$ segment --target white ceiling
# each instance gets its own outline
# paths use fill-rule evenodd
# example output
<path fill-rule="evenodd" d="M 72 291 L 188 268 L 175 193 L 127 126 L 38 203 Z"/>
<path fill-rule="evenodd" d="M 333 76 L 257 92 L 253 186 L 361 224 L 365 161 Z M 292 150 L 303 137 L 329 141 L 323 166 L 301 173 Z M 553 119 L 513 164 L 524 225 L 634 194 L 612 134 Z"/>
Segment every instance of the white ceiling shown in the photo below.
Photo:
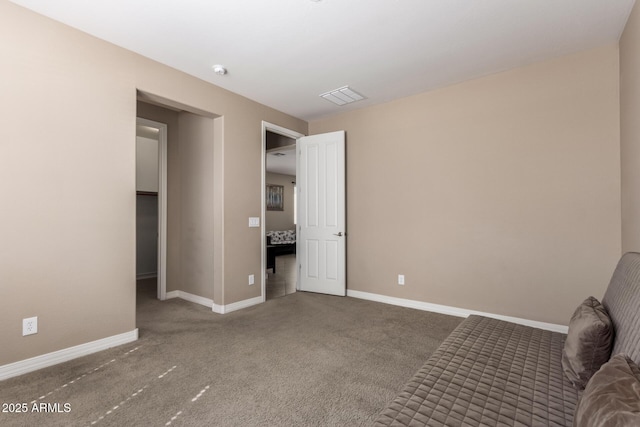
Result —
<path fill-rule="evenodd" d="M 296 158 L 295 145 L 271 150 L 269 150 L 266 155 L 266 168 L 267 172 L 276 173 L 285 175 L 296 176 Z M 279 156 L 275 154 L 279 152 Z"/>
<path fill-rule="evenodd" d="M 12 0 L 18 4 L 135 52 L 302 119 L 309 120 L 384 102 L 541 60 L 617 42 L 635 0 L 225 0 L 91 0 Z M 340 107 L 320 98 L 319 94 L 347 85 L 366 96 L 366 100 Z M 228 70 L 227 76 L 216 75 L 212 69 L 213 64 L 223 64 Z"/>

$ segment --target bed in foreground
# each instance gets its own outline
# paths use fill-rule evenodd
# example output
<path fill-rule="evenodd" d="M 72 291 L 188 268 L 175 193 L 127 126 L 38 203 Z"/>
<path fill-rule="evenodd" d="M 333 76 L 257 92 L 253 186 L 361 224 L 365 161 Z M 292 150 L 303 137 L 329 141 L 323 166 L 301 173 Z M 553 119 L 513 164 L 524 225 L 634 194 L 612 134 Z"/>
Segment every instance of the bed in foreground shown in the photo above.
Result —
<path fill-rule="evenodd" d="M 376 420 L 375 426 L 525 426 L 640 425 L 640 343 L 640 253 L 627 253 L 620 260 L 601 304 L 593 298 L 588 298 L 576 311 L 571 319 L 568 335 L 478 316 L 471 316 L 462 322 L 440 346 Z M 616 382 L 628 385 L 613 390 L 605 387 Z"/>

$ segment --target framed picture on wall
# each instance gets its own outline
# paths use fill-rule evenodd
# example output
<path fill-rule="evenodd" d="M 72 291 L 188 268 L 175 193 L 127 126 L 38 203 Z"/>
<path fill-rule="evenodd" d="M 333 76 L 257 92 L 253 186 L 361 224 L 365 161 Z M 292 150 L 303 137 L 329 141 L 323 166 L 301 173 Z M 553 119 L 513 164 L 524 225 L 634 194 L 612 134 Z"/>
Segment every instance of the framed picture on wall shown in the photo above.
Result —
<path fill-rule="evenodd" d="M 278 211 L 284 211 L 284 186 L 278 185 L 266 184 L 266 206 L 267 210 Z"/>

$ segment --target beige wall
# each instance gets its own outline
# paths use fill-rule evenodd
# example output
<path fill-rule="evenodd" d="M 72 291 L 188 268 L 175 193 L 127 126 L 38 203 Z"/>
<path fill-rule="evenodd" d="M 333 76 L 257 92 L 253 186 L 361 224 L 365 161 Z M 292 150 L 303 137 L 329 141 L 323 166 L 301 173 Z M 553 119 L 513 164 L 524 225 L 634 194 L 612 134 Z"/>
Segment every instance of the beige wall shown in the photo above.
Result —
<path fill-rule="evenodd" d="M 622 252 L 633 251 L 640 252 L 640 7 L 636 4 L 632 11 L 620 41 L 620 87 L 621 117 L 621 156 L 622 178 Z"/>
<path fill-rule="evenodd" d="M 348 289 L 566 325 L 576 305 L 590 295 L 601 298 L 620 253 L 620 204 L 618 50 L 615 45 L 521 68 L 389 103 L 310 123 L 310 134 L 345 129 L 347 134 Z M 406 275 L 406 286 L 397 286 L 397 274 Z"/>
<path fill-rule="evenodd" d="M 218 256 L 222 263 L 218 270 L 219 291 L 213 293 L 217 304 L 228 304 L 260 295 L 261 284 L 247 286 L 248 273 L 260 278 L 261 230 L 247 228 L 248 216 L 260 216 L 262 120 L 307 134 L 306 123 L 87 35 L 2 0 L 0 4 L 0 67 L 4 72 L 0 84 L 0 114 L 6 118 L 0 130 L 0 192 L 3 200 L 0 215 L 0 314 L 0 365 L 134 330 L 135 325 L 135 145 L 136 89 L 153 94 L 223 117 L 217 161 L 225 165 L 213 172 L 219 174 L 217 194 L 223 200 L 219 217 L 225 231 L 218 233 Z M 21 319 L 32 316 L 39 316 L 39 334 L 21 337 Z"/>
<path fill-rule="evenodd" d="M 214 119 L 182 111 L 179 116 L 181 190 L 180 195 L 181 219 L 180 237 L 181 253 L 181 277 L 179 289 L 201 297 L 214 299 L 214 195 Z"/>
<path fill-rule="evenodd" d="M 284 206 L 284 211 L 266 211 L 265 226 L 265 231 L 276 230 L 291 230 L 295 228 L 294 221 L 294 199 L 293 194 L 294 188 L 294 184 L 296 177 L 287 175 L 272 173 L 266 173 L 266 183 L 269 184 L 280 185 L 284 186 L 284 198 L 283 202 Z"/>
<path fill-rule="evenodd" d="M 137 135 L 136 140 L 136 191 L 158 192 L 158 163 L 159 147 L 157 137 L 151 138 Z"/>

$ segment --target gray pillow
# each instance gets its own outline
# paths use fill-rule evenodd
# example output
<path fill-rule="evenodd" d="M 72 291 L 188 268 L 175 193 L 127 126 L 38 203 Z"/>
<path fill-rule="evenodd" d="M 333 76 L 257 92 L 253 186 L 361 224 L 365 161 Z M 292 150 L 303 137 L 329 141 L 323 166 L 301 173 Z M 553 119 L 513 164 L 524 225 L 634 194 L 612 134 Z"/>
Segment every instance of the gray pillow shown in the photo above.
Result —
<path fill-rule="evenodd" d="M 583 390 L 591 377 L 610 357 L 613 341 L 613 326 L 610 318 L 604 307 L 595 297 L 589 297 L 576 309 L 569 323 L 569 328 L 562 355 L 562 364 L 565 375 L 578 390 Z"/>
<path fill-rule="evenodd" d="M 596 372 L 589 382 L 576 408 L 573 427 L 581 427 L 602 426 L 613 427 L 640 426 L 640 368 L 626 356 L 622 354 L 614 356 Z"/>

